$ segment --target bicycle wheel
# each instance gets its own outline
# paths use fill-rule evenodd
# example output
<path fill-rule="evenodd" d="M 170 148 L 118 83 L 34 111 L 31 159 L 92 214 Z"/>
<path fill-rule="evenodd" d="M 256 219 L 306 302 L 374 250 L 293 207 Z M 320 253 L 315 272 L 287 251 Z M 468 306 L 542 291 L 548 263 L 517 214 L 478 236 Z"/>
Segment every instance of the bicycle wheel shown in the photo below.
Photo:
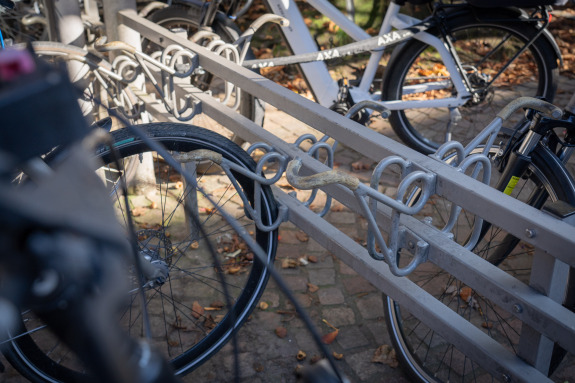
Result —
<path fill-rule="evenodd" d="M 126 209 L 118 183 L 126 172 L 114 166 L 109 148 L 99 148 L 98 155 L 106 163 L 99 171 L 104 173 L 120 221 L 126 224 L 126 215 L 131 214 L 135 223 L 140 254 L 150 265 L 163 273 L 160 277 L 147 280 L 143 286 L 137 283 L 133 269 L 126 272 L 135 285 L 128 295 L 129 302 L 120 320 L 132 336 L 145 337 L 138 291 L 144 289 L 151 326 L 151 342 L 169 358 L 177 374 L 188 373 L 207 359 L 227 342 L 249 316 L 265 287 L 269 274 L 263 265 L 216 210 L 207 201 L 204 194 L 186 184 L 182 177 L 157 154 L 153 152 L 156 183 L 143 194 L 129 193 L 130 206 Z M 12 340 L 6 353 L 7 358 L 24 376 L 35 382 L 56 382 L 85 381 L 89 379 L 73 355 L 45 330 L 32 314 L 25 313 L 23 317 L 24 336 Z M 234 217 L 246 231 L 250 233 L 265 252 L 267 262 L 273 262 L 277 243 L 277 231 L 265 232 L 259 230 L 245 212 L 238 191 L 243 191 L 253 205 L 254 199 L 254 181 L 235 172 L 238 183 L 234 185 L 218 164 L 207 159 L 185 163 L 186 171 L 195 172 L 198 183 L 218 206 Z M 219 155 L 249 170 L 255 170 L 255 163 L 241 148 L 217 134 L 193 126 L 168 123 L 157 123 L 140 126 L 155 141 L 162 144 L 179 159 L 192 151 L 201 149 Z M 139 138 L 123 129 L 112 133 L 123 164 L 126 160 L 150 151 Z M 263 187 L 261 215 L 264 223 L 269 224 L 276 219 L 276 204 L 269 187 Z M 196 215 L 206 235 L 193 225 L 190 214 Z M 228 295 L 227 300 L 219 278 L 224 273 Z M 218 265 L 213 259 L 207 244 L 217 250 Z M 231 308 L 225 306 L 229 299 Z"/>
<path fill-rule="evenodd" d="M 172 5 L 152 13 L 148 18 L 157 24 L 169 30 L 176 32 L 183 31 L 190 37 L 198 31 L 201 17 L 198 9 L 179 5 Z M 254 97 L 246 92 L 242 92 L 238 112 L 262 127 L 264 118 L 265 108 L 263 101 Z M 224 89 L 224 81 L 207 72 L 192 77 L 192 84 L 205 91 L 210 90 L 213 96 L 219 99 L 223 99 Z M 240 31 L 234 24 L 227 23 L 220 17 L 216 17 L 211 28 L 222 40 L 229 43 L 233 42 L 239 37 Z M 204 114 L 200 114 L 192 120 L 194 124 L 219 133 L 230 138 L 239 145 L 241 145 L 246 141 L 231 133 L 215 121 Z M 144 52 L 150 53 L 161 48 L 144 39 L 142 45 Z M 253 54 L 248 52 L 246 59 L 254 59 Z M 198 44 L 205 46 L 206 40 L 199 40 Z"/>
<path fill-rule="evenodd" d="M 490 14 L 481 22 L 472 15 L 466 14 L 446 19 L 449 37 L 465 70 L 472 86 L 474 97 L 458 109 L 462 120 L 450 129 L 450 112 L 448 108 L 423 108 L 395 111 L 391 113 L 389 121 L 394 131 L 404 143 L 418 151 L 428 154 L 433 152 L 447 140 L 447 134 L 451 131 L 451 139 L 467 144 L 509 102 L 521 96 L 542 96 L 551 102 L 556 90 L 559 70 L 555 51 L 545 37 L 541 36 L 508 67 L 504 70 L 491 86 L 486 85 L 539 30 L 533 24 L 517 21 L 510 23 L 509 19 L 518 17 L 502 14 Z M 385 75 L 382 92 L 383 100 L 432 100 L 452 97 L 456 92 L 445 66 L 434 48 L 413 38 L 395 52 Z M 422 91 L 414 90 L 414 85 L 440 81 L 447 84 L 444 89 Z M 517 118 L 511 118 L 508 123 L 511 127 L 522 118 L 521 113 L 516 113 Z M 429 29 L 429 33 L 441 37 L 438 29 Z"/>
<path fill-rule="evenodd" d="M 414 381 L 422 382 L 473 381 L 501 381 L 503 377 L 490 375 L 471 359 L 389 297 L 384 297 L 384 307 L 389 334 L 403 368 Z M 511 351 L 516 353 L 522 322 L 437 266 L 427 263 L 420 266 L 408 277 L 422 288 Z M 533 161 L 525 175 L 516 187 L 512 196 L 540 209 L 547 198 L 575 203 L 575 193 L 573 181 L 565 169 L 547 149 L 540 146 L 532 154 Z M 472 251 L 498 266 L 524 283 L 529 282 L 533 249 L 529 244 L 519 241 L 499 227 L 492 225 Z M 424 215 L 434 217 L 434 225 L 441 228 L 446 224 L 451 203 L 441 198 L 434 198 L 427 206 Z M 475 219 L 473 215 L 464 211 L 453 230 L 454 240 L 461 244 L 466 242 Z M 560 378 L 562 373 L 559 368 L 555 377 Z M 566 291 L 573 287 L 567 286 Z M 504 260 L 500 255 L 505 254 Z"/>

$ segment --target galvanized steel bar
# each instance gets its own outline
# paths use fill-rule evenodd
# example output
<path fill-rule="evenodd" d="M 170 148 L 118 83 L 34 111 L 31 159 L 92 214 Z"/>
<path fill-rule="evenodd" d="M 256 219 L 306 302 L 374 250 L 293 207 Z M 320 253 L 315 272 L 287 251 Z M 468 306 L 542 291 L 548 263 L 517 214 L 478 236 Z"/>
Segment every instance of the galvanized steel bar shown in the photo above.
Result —
<path fill-rule="evenodd" d="M 551 382 L 548 378 L 532 367 L 527 365 L 519 358 L 511 353 L 498 343 L 452 310 L 441 303 L 408 279 L 392 275 L 386 265 L 371 258 L 363 247 L 309 210 L 295 199 L 274 187 L 274 195 L 282 203 L 289 207 L 290 221 L 304 229 L 316 241 L 339 258 L 382 291 L 389 295 L 427 325 L 461 350 L 465 350 L 466 355 L 502 381 L 533 382 Z"/>
<path fill-rule="evenodd" d="M 508 274 L 485 261 L 447 238 L 436 229 L 410 216 L 402 215 L 401 224 L 429 244 L 430 248 L 428 256 L 429 261 L 439 266 L 478 292 L 489 297 L 492 301 L 509 312 L 514 312 L 514 306 L 518 305 L 523 308 L 522 312 L 514 314 L 521 320 L 558 342 L 575 354 L 575 314 L 544 296 L 536 293 L 527 286 L 520 283 Z M 181 86 L 181 91 L 200 99 L 203 112 L 212 117 L 219 123 L 235 131 L 250 141 L 264 140 L 279 152 L 292 158 L 298 157 L 302 160 L 306 174 L 314 174 L 329 170 L 329 168 L 307 155 L 299 149 L 285 142 L 241 115 L 222 105 L 213 97 L 190 85 Z M 351 190 L 339 185 L 332 185 L 322 189 L 355 212 L 362 213 L 361 208 Z M 379 206 L 378 225 L 386 232 L 391 226 L 391 209 L 385 206 Z M 307 233 L 314 232 L 314 223 L 300 223 Z M 410 241 L 416 237 L 407 235 Z"/>
<path fill-rule="evenodd" d="M 266 101 L 318 130 L 331 136 L 376 161 L 390 155 L 397 155 L 413 162 L 423 169 L 437 174 L 438 178 L 436 189 L 437 193 L 490 222 L 494 222 L 517 237 L 543 249 L 569 264 L 575 265 L 575 254 L 564 251 L 575 246 L 575 230 L 540 212 L 479 182 L 472 180 L 447 166 L 412 150 L 396 142 L 321 106 L 310 101 L 257 74 L 230 62 L 183 38 L 171 33 L 151 22 L 138 16 L 132 11 L 120 11 L 119 20 L 128 27 L 136 29 L 147 38 L 160 45 L 178 44 L 199 54 L 200 65 L 216 75 L 237 85 L 244 90 Z M 527 238 L 526 230 L 537 233 L 535 237 Z M 237 123 L 229 126 L 233 130 Z"/>

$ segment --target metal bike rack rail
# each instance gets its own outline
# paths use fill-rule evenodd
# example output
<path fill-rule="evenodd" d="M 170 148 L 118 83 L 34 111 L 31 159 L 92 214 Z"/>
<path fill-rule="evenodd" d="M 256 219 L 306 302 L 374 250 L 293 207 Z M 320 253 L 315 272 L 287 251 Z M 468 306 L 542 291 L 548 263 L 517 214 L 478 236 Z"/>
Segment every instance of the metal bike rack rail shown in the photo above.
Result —
<path fill-rule="evenodd" d="M 427 260 L 437 265 L 518 318 L 530 328 L 521 344 L 521 355 L 528 363 L 516 356 L 409 280 L 392 274 L 386 263 L 372 259 L 366 250 L 294 198 L 275 188 L 276 199 L 289 208 L 289 219 L 357 272 L 418 317 L 488 371 L 506 381 L 551 381 L 539 370 L 551 342 L 556 342 L 571 353 L 575 353 L 575 315 L 554 300 L 553 267 L 563 263 L 575 268 L 575 253 L 567 250 L 575 248 L 575 231 L 572 225 L 528 206 L 489 187 L 432 158 L 427 157 L 348 119 L 299 96 L 259 75 L 229 61 L 136 15 L 135 11 L 128 9 L 118 12 L 119 26 L 131 28 L 153 42 L 164 47 L 175 44 L 196 53 L 203 68 L 306 123 L 376 161 L 394 155 L 413 163 L 414 167 L 435 175 L 435 193 L 499 226 L 538 249 L 538 259 L 549 268 L 541 268 L 540 280 L 545 280 L 549 296 L 539 293 L 450 240 L 436 229 L 408 215 L 401 215 L 401 225 L 406 228 L 408 240 L 424 240 L 429 246 Z M 287 143 L 190 85 L 178 85 L 175 90 L 180 94 L 190 94 L 200 103 L 202 112 L 250 142 L 265 142 L 284 156 L 303 159 L 302 174 L 316 174 L 330 169 L 295 146 Z M 330 185 L 321 189 L 354 211 L 362 212 L 358 202 L 350 190 L 340 185 Z M 376 216 L 378 224 L 383 231 L 390 230 L 392 209 L 380 204 Z M 112 0 L 104 0 L 105 7 Z M 161 121 L 165 116 L 157 115 Z"/>

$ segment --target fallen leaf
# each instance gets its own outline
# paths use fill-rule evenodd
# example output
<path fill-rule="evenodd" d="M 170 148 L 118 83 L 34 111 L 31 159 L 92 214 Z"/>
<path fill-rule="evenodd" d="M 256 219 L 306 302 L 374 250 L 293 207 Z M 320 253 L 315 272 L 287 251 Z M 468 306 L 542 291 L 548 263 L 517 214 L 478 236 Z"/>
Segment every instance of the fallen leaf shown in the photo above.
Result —
<path fill-rule="evenodd" d="M 224 302 L 220 301 L 214 301 L 209 305 L 212 307 L 221 309 L 222 308 L 225 306 Z"/>
<path fill-rule="evenodd" d="M 323 343 L 328 345 L 332 343 L 336 338 L 339 332 L 337 329 L 332 332 L 324 335 L 322 337 L 322 341 Z"/>
<path fill-rule="evenodd" d="M 269 308 L 269 304 L 267 302 L 263 301 L 261 303 L 260 301 L 259 308 L 262 310 L 267 310 Z"/>
<path fill-rule="evenodd" d="M 471 298 L 473 292 L 471 288 L 469 287 L 463 287 L 462 289 L 461 287 L 459 294 L 462 299 L 466 302 L 469 302 Z"/>
<path fill-rule="evenodd" d="M 318 258 L 316 256 L 312 255 L 309 255 L 311 256 L 307 256 L 309 257 L 307 258 L 309 262 L 313 263 L 317 263 L 318 262 Z"/>
<path fill-rule="evenodd" d="M 301 242 L 307 242 L 309 241 L 309 237 L 306 233 L 302 231 L 298 231 L 296 234 L 296 238 Z"/>
<path fill-rule="evenodd" d="M 284 327 L 280 326 L 275 329 L 275 333 L 278 337 L 283 339 L 284 338 L 287 336 L 287 329 Z"/>
<path fill-rule="evenodd" d="M 134 207 L 136 208 L 132 209 L 132 214 L 135 218 L 136 217 L 140 216 L 144 214 L 148 211 L 148 208 L 144 207 Z"/>
<path fill-rule="evenodd" d="M 307 355 L 304 351 L 300 350 L 299 350 L 296 356 L 296 359 L 299 361 L 303 361 L 307 356 Z"/>
<path fill-rule="evenodd" d="M 191 249 L 195 250 L 199 248 L 199 242 L 197 241 L 193 241 L 190 246 L 191 248 Z"/>
<path fill-rule="evenodd" d="M 343 354 L 336 353 L 335 350 L 332 355 L 333 355 L 333 357 L 337 360 L 341 360 L 343 358 Z"/>
<path fill-rule="evenodd" d="M 204 327 L 210 330 L 216 327 L 216 323 L 211 315 L 208 314 L 205 318 L 204 325 Z"/>
<path fill-rule="evenodd" d="M 319 290 L 319 287 L 316 285 L 309 283 L 307 283 L 308 288 L 309 292 L 314 293 Z"/>
<path fill-rule="evenodd" d="M 149 206 L 150 209 L 155 209 L 157 208 L 157 204 L 154 200 Z"/>
<path fill-rule="evenodd" d="M 351 166 L 352 170 L 358 172 L 370 169 L 370 165 L 361 161 L 358 161 L 351 164 Z"/>
<path fill-rule="evenodd" d="M 481 326 L 484 328 L 489 329 L 491 329 L 493 327 L 493 323 L 487 322 L 482 322 Z"/>
<path fill-rule="evenodd" d="M 192 305 L 192 310 L 191 315 L 196 319 L 200 318 L 204 313 L 204 308 L 196 301 L 194 301 Z"/>
<path fill-rule="evenodd" d="M 282 260 L 282 268 L 286 269 L 289 268 L 297 268 L 299 265 L 298 261 L 297 261 L 293 259 L 286 258 Z"/>
<path fill-rule="evenodd" d="M 387 345 L 382 345 L 376 349 L 372 358 L 371 362 L 376 363 L 386 364 L 393 368 L 398 368 L 398 362 L 396 357 L 395 350 L 391 346 Z"/>
<path fill-rule="evenodd" d="M 241 271 L 241 267 L 239 266 L 232 266 L 234 267 L 229 267 L 226 271 L 227 274 L 236 274 Z"/>
<path fill-rule="evenodd" d="M 259 362 L 255 362 L 253 366 L 255 371 L 258 372 L 263 372 L 265 369 L 263 365 Z"/>

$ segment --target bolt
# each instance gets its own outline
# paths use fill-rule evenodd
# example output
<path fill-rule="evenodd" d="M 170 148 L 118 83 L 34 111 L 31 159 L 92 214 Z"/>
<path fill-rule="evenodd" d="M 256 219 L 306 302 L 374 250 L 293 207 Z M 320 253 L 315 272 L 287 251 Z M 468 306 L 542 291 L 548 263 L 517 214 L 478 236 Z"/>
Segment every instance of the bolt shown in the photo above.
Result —
<path fill-rule="evenodd" d="M 536 231 L 533 229 L 526 229 L 525 231 L 526 235 L 528 238 L 532 238 L 536 236 Z"/>
<path fill-rule="evenodd" d="M 513 305 L 513 310 L 517 313 L 521 313 L 523 310 L 521 305 L 517 304 Z"/>

